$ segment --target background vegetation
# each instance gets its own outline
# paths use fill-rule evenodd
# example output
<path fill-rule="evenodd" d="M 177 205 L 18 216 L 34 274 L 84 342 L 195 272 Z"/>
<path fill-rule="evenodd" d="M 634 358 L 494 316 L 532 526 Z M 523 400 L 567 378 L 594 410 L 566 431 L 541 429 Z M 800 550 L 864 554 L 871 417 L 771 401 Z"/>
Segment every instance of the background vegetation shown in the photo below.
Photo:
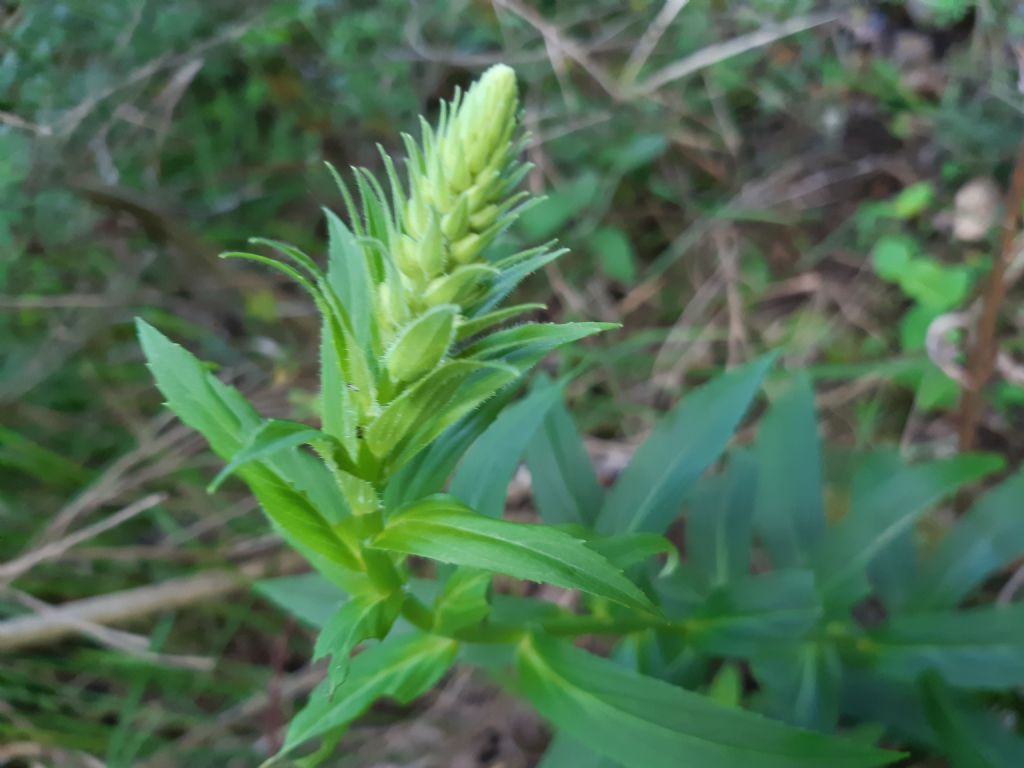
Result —
<path fill-rule="evenodd" d="M 573 252 L 522 291 L 549 302 L 555 319 L 608 320 L 625 326 L 547 362 L 550 372 L 577 372 L 568 400 L 604 483 L 614 478 L 662 411 L 711 375 L 777 348 L 783 361 L 767 392 L 801 369 L 813 380 L 826 455 L 826 515 L 842 517 L 852 468 L 869 453 L 933 460 L 956 452 L 965 430 L 960 401 L 981 293 L 1001 249 L 999 220 L 1022 133 L 1017 52 L 1024 50 L 1024 19 L 1009 0 L 845 4 L 811 0 L 523 1 L 264 1 L 57 0 L 0 3 L 0 619 L 27 617 L 0 628 L 0 765 L 255 765 L 279 742 L 282 725 L 323 671 L 306 666 L 315 633 L 247 583 L 296 570 L 239 486 L 228 486 L 213 500 L 204 490 L 218 466 L 199 438 L 169 418 L 143 365 L 131 321 L 138 314 L 210 360 L 267 413 L 303 419 L 313 394 L 318 322 L 307 300 L 273 276 L 215 258 L 257 234 L 322 252 L 322 206 L 341 207 L 323 164 L 380 166 L 374 143 L 388 143 L 494 60 L 515 65 L 522 82 L 533 170 L 527 184 L 550 199 L 521 220 L 514 235 L 534 243 L 557 235 Z M 533 765 L 547 742 L 540 721 L 478 676 L 459 671 L 415 710 L 379 707 L 351 735 L 345 765 Z M 965 432 L 1013 469 L 1024 453 L 1024 379 L 1017 364 L 1024 314 L 1014 280 L 1024 263 L 1010 247 L 1007 297 L 999 303 L 997 370 Z M 103 595 L 72 627 L 47 621 L 51 606 Z M 526 472 L 513 480 L 508 512 L 524 520 L 534 513 Z M 938 540 L 955 515 L 952 501 L 921 523 L 922 542 Z M 982 590 L 1010 602 L 1021 581 L 1009 567 Z M 1002 720 L 1016 725 L 1022 700 L 1011 690 L 991 702 Z M 759 421 L 756 410 L 736 439 L 749 444 Z M 104 625 L 111 615 L 137 618 L 117 630 Z M 907 764 L 932 765 L 924 750 Z"/>

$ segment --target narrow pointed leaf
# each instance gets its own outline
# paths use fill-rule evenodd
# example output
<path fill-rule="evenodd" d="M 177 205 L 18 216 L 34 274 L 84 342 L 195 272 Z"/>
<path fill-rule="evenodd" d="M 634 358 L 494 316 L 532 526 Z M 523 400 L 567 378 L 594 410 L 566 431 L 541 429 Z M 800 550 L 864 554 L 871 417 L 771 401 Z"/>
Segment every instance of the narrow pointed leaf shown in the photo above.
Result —
<path fill-rule="evenodd" d="M 608 496 L 597 521 L 597 529 L 606 534 L 637 531 L 664 532 L 681 509 L 685 495 L 699 476 L 719 457 L 759 389 L 761 381 L 774 361 L 774 356 L 765 356 L 721 376 L 686 396 L 675 409 L 664 417 L 652 434 L 638 450 Z"/>
<path fill-rule="evenodd" d="M 614 759 L 627 768 L 678 768 L 681 764 L 706 768 L 818 768 L 856 768 L 885 765 L 901 757 L 863 744 L 800 730 L 736 708 L 724 707 L 700 695 L 639 674 L 564 643 L 538 638 L 520 646 L 518 661 L 521 689 L 540 714 L 569 736 L 586 744 L 590 749 Z"/>
<path fill-rule="evenodd" d="M 822 607 L 816 591 L 813 575 L 809 571 L 791 570 L 752 576 L 716 588 L 695 612 L 684 620 L 686 638 L 695 648 L 717 656 L 735 656 L 748 657 L 774 646 L 792 645 L 814 627 L 822 615 Z"/>
<path fill-rule="evenodd" d="M 617 324 L 586 322 L 582 323 L 550 324 L 529 323 L 495 332 L 472 344 L 460 353 L 460 357 L 470 359 L 499 360 L 511 355 L 516 356 L 508 360 L 513 363 L 518 357 L 539 358 L 559 347 L 606 330 L 617 328 Z"/>
<path fill-rule="evenodd" d="M 551 408 L 561 399 L 561 388 L 554 385 L 541 385 L 522 400 L 507 408 L 470 447 L 453 477 L 449 492 L 475 511 L 491 517 L 501 517 L 504 512 L 508 486 L 520 462 L 527 445 Z"/>
<path fill-rule="evenodd" d="M 1024 471 L 1020 471 L 982 497 L 948 532 L 936 552 L 926 559 L 916 576 L 906 603 L 916 611 L 940 608 L 952 608 L 962 601 L 990 575 L 1024 554 Z"/>
<path fill-rule="evenodd" d="M 350 654 L 358 644 L 368 639 L 385 637 L 391 623 L 383 620 L 387 613 L 393 621 L 394 613 L 386 610 L 387 604 L 397 602 L 378 595 L 367 595 L 354 598 L 340 607 L 326 623 L 317 639 L 314 649 L 313 661 L 330 655 L 331 659 L 328 669 L 328 695 L 332 696 L 339 685 L 346 679 L 351 663 Z M 395 595 L 399 600 L 401 596 Z"/>
<path fill-rule="evenodd" d="M 250 435 L 241 449 L 207 487 L 208 492 L 213 492 L 231 475 L 243 466 L 252 462 L 262 460 L 286 450 L 315 442 L 337 444 L 333 437 L 303 424 L 280 420 L 271 420 L 264 423 Z"/>
<path fill-rule="evenodd" d="M 588 548 L 584 542 L 558 530 L 542 526 L 512 523 L 477 514 L 452 497 L 436 496 L 415 504 L 391 519 L 372 543 L 375 548 L 501 573 L 517 578 L 578 590 L 649 612 L 654 610 L 647 597 L 605 558 Z"/>
<path fill-rule="evenodd" d="M 824 501 L 820 440 L 814 406 L 814 393 L 808 377 L 800 375 L 785 393 L 772 402 L 759 427 L 755 450 L 756 460 L 759 468 L 755 519 L 759 537 L 768 551 L 776 568 L 806 565 L 809 554 L 818 543 L 825 530 Z"/>
<path fill-rule="evenodd" d="M 406 705 L 431 688 L 452 665 L 458 645 L 451 639 L 415 633 L 392 638 L 360 654 L 352 661 L 349 677 L 332 698 L 329 693 L 327 680 L 315 690 L 305 708 L 294 717 L 289 726 L 280 755 L 286 754 L 307 741 L 341 727 L 359 717 L 378 699 L 386 697 Z"/>
<path fill-rule="evenodd" d="M 887 675 L 899 679 L 914 680 L 927 671 L 935 671 L 951 686 L 1003 690 L 1024 684 L 1024 605 L 1015 604 L 1008 606 L 987 606 L 959 611 L 913 614 L 894 617 L 876 631 L 870 633 L 862 648 L 870 661 Z"/>
<path fill-rule="evenodd" d="M 550 409 L 540 427 L 527 445 L 526 459 L 531 475 L 533 496 L 542 519 L 549 524 L 572 523 L 589 526 L 593 525 L 603 501 L 603 493 L 588 454 L 571 416 L 560 398 Z"/>
<path fill-rule="evenodd" d="M 479 624 L 490 613 L 490 606 L 487 597 L 492 577 L 491 572 L 470 568 L 458 568 L 449 577 L 433 608 L 434 618 L 434 631 L 442 635 L 449 636 L 465 627 Z"/>
<path fill-rule="evenodd" d="M 1002 461 L 998 457 L 979 455 L 963 455 L 951 459 L 912 466 L 890 475 L 886 481 L 866 487 L 853 499 L 847 516 L 827 532 L 813 559 L 820 587 L 827 600 L 838 605 L 848 605 L 869 592 L 866 569 L 874 558 L 901 535 L 908 531 L 919 517 L 942 498 L 1000 468 Z"/>
<path fill-rule="evenodd" d="M 687 561 L 699 581 L 707 587 L 717 587 L 746 577 L 750 570 L 753 516 L 759 467 L 748 452 L 737 450 L 731 456 L 728 469 L 724 474 L 706 478 L 699 482 L 686 514 Z"/>

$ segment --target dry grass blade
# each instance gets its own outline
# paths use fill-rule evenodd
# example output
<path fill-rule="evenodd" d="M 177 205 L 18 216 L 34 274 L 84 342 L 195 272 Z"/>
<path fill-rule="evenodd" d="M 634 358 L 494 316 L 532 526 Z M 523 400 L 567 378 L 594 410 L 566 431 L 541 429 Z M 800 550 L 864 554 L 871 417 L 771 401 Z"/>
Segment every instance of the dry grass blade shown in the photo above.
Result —
<path fill-rule="evenodd" d="M 40 563 L 58 558 L 71 548 L 116 527 L 167 499 L 167 494 L 153 493 L 120 510 L 109 517 L 61 539 L 39 547 L 10 562 L 0 565 L 0 584 L 9 583 Z"/>
<path fill-rule="evenodd" d="M 703 69 L 742 54 L 804 31 L 836 21 L 841 17 L 838 13 L 830 12 L 795 18 L 777 25 L 772 25 L 751 33 L 737 37 L 729 41 L 706 47 L 657 71 L 630 90 L 628 96 L 649 96 L 668 84 L 693 74 Z"/>

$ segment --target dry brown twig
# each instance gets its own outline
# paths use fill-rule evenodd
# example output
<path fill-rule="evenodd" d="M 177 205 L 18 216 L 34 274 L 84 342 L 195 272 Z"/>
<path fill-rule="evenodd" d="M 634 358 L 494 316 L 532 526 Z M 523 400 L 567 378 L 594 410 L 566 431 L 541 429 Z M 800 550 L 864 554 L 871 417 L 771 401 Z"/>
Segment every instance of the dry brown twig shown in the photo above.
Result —
<path fill-rule="evenodd" d="M 46 606 L 35 614 L 20 616 L 0 622 L 0 652 L 7 652 L 55 641 L 72 634 L 110 625 L 134 621 L 156 613 L 214 599 L 247 587 L 251 582 L 269 575 L 296 572 L 305 565 L 297 555 L 288 554 L 245 563 L 235 570 L 220 569 L 168 581 L 75 601 L 57 606 Z"/>
<path fill-rule="evenodd" d="M 106 518 L 65 537 L 34 549 L 12 561 L 0 565 L 0 586 L 10 583 L 40 563 L 58 558 L 71 548 L 116 527 L 159 504 L 168 497 L 163 493 L 153 493 L 129 505 Z"/>

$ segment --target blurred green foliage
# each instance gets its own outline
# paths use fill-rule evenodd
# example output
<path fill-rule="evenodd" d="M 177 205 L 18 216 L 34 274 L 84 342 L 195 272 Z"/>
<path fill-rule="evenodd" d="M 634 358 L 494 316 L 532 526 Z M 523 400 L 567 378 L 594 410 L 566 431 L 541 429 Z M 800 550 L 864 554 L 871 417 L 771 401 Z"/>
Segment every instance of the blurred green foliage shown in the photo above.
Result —
<path fill-rule="evenodd" d="M 569 394 L 583 432 L 617 442 L 641 432 L 690 384 L 768 348 L 781 347 L 788 367 L 805 367 L 824 393 L 823 427 L 837 443 L 862 448 L 901 439 L 916 453 L 934 455 L 948 445 L 955 390 L 922 349 L 923 330 L 937 313 L 968 309 L 996 250 L 997 225 L 969 244 L 953 238 L 947 221 L 958 191 L 973 178 L 991 178 L 1002 188 L 1022 132 L 1015 52 L 1024 44 L 1024 20 L 1012 2 L 859 2 L 840 9 L 839 20 L 753 42 L 749 36 L 837 8 L 824 0 L 533 1 L 204 0 L 10 0 L 0 13 L 0 562 L 97 521 L 151 491 L 170 491 L 168 499 L 57 561 L 42 563 L 14 579 L 11 586 L 52 604 L 174 578 L 238 559 L 267 533 L 243 494 L 216 508 L 202 490 L 216 470 L 195 441 L 161 414 L 129 324 L 139 314 L 183 341 L 271 412 L 302 419 L 312 397 L 316 326 L 311 309 L 284 283 L 215 257 L 254 235 L 284 239 L 314 253 L 324 239 L 319 206 L 341 207 L 321 161 L 379 167 L 375 141 L 389 142 L 495 59 L 514 64 L 523 81 L 533 188 L 549 195 L 502 247 L 557 234 L 574 252 L 526 290 L 550 301 L 558 318 L 621 321 L 626 330 L 549 364 L 580 373 Z M 86 639 L 16 652 L 0 664 L 1 744 L 31 741 L 57 753 L 85 751 L 112 765 L 251 765 L 267 751 L 258 738 L 275 721 L 233 720 L 214 738 L 187 737 L 290 674 L 290 660 L 307 657 L 311 638 L 301 630 L 281 634 L 281 615 L 256 597 L 165 613 L 147 638 L 155 651 L 217 657 L 216 671 L 202 674 L 139 659 Z M 987 434 L 1012 460 L 1022 455 L 1020 389 L 997 381 L 999 405 Z M 1024 323 L 1017 289 L 1004 311 L 1003 350 L 1019 355 Z M 640 66 L 637 47 L 665 6 L 681 6 Z M 650 78 L 688 60 L 701 64 L 645 95 Z M 0 596 L 0 619 L 31 610 L 10 589 Z M 716 695 L 732 700 L 730 673 L 722 673 Z"/>

